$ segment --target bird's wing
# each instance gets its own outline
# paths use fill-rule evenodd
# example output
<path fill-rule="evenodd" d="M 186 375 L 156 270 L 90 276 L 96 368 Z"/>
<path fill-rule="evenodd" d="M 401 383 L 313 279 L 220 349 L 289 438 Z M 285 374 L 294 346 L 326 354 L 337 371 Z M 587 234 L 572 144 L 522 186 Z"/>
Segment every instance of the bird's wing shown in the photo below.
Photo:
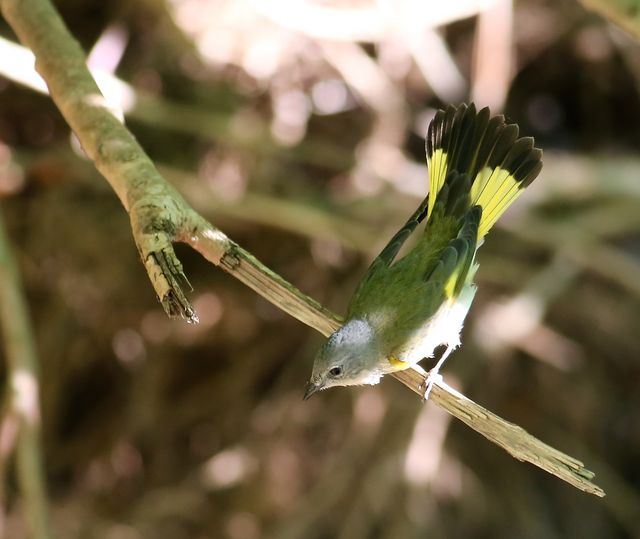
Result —
<path fill-rule="evenodd" d="M 385 266 L 390 266 L 404 243 L 408 239 L 419 224 L 423 221 L 427 214 L 427 210 L 429 198 L 428 195 L 401 229 L 395 234 L 378 256 L 372 265 L 379 262 Z"/>
<path fill-rule="evenodd" d="M 474 258 L 477 246 L 478 227 L 482 216 L 481 206 L 474 206 L 464 215 L 456 237 L 448 241 L 444 247 L 433 244 L 431 263 L 426 273 L 419 274 L 413 270 L 420 264 L 409 255 L 392 266 L 386 276 L 386 286 L 378 286 L 379 295 L 378 312 L 385 313 L 380 323 L 376 324 L 380 339 L 387 347 L 389 357 L 396 360 L 395 369 L 406 368 L 406 362 L 412 363 L 432 354 L 436 346 L 453 342 L 458 338 L 462 323 L 473 295 L 465 302 L 467 307 L 460 315 L 452 317 L 453 312 L 459 312 L 460 298 L 465 296 L 464 290 L 476 290 L 471 284 L 476 268 Z M 424 254 L 417 251 L 416 257 L 424 258 Z M 371 298 L 368 304 L 375 305 L 377 301 Z"/>
<path fill-rule="evenodd" d="M 396 257 L 402 246 L 411 235 L 417 227 L 426 217 L 429 197 L 427 196 L 401 229 L 395 234 L 384 248 L 371 264 L 357 288 L 351 300 L 349 311 L 355 306 L 359 304 L 362 297 L 373 281 L 380 277 L 380 274 L 390 267 Z"/>
<path fill-rule="evenodd" d="M 374 272 L 360 285 L 349 306 L 348 318 L 368 317 L 387 342 L 396 344 L 416 332 L 439 308 L 447 300 L 454 301 L 466 283 L 472 279 L 475 268 L 473 262 L 476 248 L 477 232 L 482 213 L 481 207 L 477 206 L 467 211 L 450 235 L 436 234 L 431 241 L 422 239 L 420 244 L 405 256 L 391 265 L 382 267 Z"/>
<path fill-rule="evenodd" d="M 478 230 L 482 217 L 482 208 L 478 204 L 466 212 L 463 218 L 457 236 L 449 242 L 447 246 L 443 249 L 436 264 L 433 269 L 429 268 L 425 280 L 428 281 L 443 282 L 443 289 L 445 298 L 452 300 L 457 297 L 465 284 L 471 281 L 475 272 L 474 263 L 475 253 L 477 249 L 478 235 Z"/>

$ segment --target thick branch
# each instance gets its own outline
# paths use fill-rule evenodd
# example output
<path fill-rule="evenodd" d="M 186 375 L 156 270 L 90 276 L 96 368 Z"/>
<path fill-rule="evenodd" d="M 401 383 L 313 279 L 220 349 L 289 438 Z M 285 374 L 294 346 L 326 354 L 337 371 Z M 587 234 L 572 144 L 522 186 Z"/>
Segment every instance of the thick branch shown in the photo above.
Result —
<path fill-rule="evenodd" d="M 195 314 L 180 285 L 188 283 L 172 247 L 177 231 L 184 227 L 189 208 L 178 192 L 163 179 L 131 133 L 122 125 L 122 112 L 114 105 L 106 102 L 86 66 L 84 53 L 68 31 L 58 13 L 47 0 L 0 0 L 3 14 L 23 43 L 32 50 L 36 58 L 36 68 L 47 84 L 51 97 L 76 135 L 83 149 L 110 184 L 129 213 L 135 241 L 144 264 L 157 294 L 166 312 L 171 316 L 180 315 L 195 323 Z"/>
<path fill-rule="evenodd" d="M 18 272 L 0 215 L 0 321 L 7 360 L 7 400 L 0 426 L 0 458 L 7 459 L 10 447 L 6 446 L 15 440 L 17 446 L 18 481 L 23 496 L 26 516 L 34 539 L 46 539 L 50 537 L 47 521 L 47 499 L 42 462 L 40 438 L 40 414 L 38 368 L 33 338 Z"/>
<path fill-rule="evenodd" d="M 0 0 L 5 16 L 24 43 L 31 47 L 37 58 L 37 68 L 47 83 L 52 97 L 73 129 L 85 150 L 115 190 L 130 215 L 134 236 L 147 270 L 168 314 L 180 313 L 195 322 L 195 316 L 180 287 L 181 281 L 186 281 L 180 264 L 173 252 L 171 240 L 187 242 L 206 258 L 240 280 L 278 307 L 327 336 L 340 325 L 340 319 L 270 270 L 198 215 L 160 175 L 133 137 L 107 107 L 84 64 L 84 57 L 78 45 L 68 33 L 61 20 L 47 0 Z M 518 427 L 499 418 L 455 391 L 443 382 L 438 382 L 432 392 L 432 401 L 511 453 L 515 457 L 532 463 L 586 492 L 602 496 L 604 492 L 590 481 L 593 476 L 580 462 L 549 447 Z M 420 396 L 426 373 L 418 368 L 393 375 Z"/>

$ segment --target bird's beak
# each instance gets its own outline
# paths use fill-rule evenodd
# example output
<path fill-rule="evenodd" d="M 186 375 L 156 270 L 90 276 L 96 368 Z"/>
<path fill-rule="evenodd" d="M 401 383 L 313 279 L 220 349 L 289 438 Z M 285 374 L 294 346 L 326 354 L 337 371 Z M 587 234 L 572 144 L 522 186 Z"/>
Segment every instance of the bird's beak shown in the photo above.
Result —
<path fill-rule="evenodd" d="M 305 394 L 304 392 L 303 400 L 307 400 L 314 394 L 322 389 L 322 385 L 318 384 L 314 384 L 314 383 L 310 381 L 307 385 L 305 389 Z"/>

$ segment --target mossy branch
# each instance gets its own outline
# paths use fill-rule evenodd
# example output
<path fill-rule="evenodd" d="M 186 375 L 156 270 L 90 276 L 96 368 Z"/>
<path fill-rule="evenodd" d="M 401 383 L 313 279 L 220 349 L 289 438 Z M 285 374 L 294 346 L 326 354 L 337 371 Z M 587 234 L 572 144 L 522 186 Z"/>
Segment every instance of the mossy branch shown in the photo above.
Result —
<path fill-rule="evenodd" d="M 54 7 L 46 0 L 1 0 L 3 14 L 23 43 L 32 50 L 36 58 L 36 68 L 47 84 L 51 97 L 76 135 L 84 151 L 111 185 L 129 214 L 136 245 L 157 294 L 166 312 L 172 316 L 179 314 L 191 322 L 197 321 L 193 309 L 182 290 L 182 286 L 186 281 L 181 265 L 174 253 L 172 245 L 180 230 L 185 228 L 190 209 L 178 192 L 163 179 L 131 133 L 123 125 L 122 112 L 106 101 L 86 66 L 84 53 L 77 42 L 70 34 Z"/>
<path fill-rule="evenodd" d="M 261 263 L 209 223 L 187 204 L 179 193 L 165 181 L 114 111 L 105 102 L 85 65 L 85 58 L 79 46 L 68 32 L 59 16 L 47 0 L 0 0 L 4 15 L 25 45 L 31 48 L 37 58 L 36 67 L 47 83 L 51 96 L 72 128 L 85 151 L 119 196 L 130 216 L 134 238 L 148 273 L 166 312 L 172 316 L 179 314 L 191 321 L 198 321 L 181 287 L 187 281 L 172 248 L 172 241 L 185 241 L 210 261 L 238 279 L 284 311 L 327 336 L 340 325 L 340 318 L 304 294 Z M 546 445 L 519 427 L 507 422 L 468 399 L 441 381 L 436 384 L 431 394 L 431 401 L 505 449 L 516 458 L 532 463 L 584 491 L 600 496 L 605 493 L 590 481 L 594 476 L 578 461 Z M 422 396 L 426 373 L 420 367 L 392 375 L 413 391 Z"/>

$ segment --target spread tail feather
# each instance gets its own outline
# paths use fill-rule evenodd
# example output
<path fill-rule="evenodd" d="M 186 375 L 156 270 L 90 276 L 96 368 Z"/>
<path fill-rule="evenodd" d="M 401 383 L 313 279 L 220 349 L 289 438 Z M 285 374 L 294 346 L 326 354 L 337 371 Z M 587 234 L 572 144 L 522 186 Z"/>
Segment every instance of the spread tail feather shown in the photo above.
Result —
<path fill-rule="evenodd" d="M 533 137 L 518 138 L 518 125 L 506 123 L 503 115 L 491 117 L 488 107 L 477 112 L 474 104 L 450 106 L 445 110 L 438 111 L 428 130 L 426 145 L 430 184 L 428 212 L 430 218 L 437 200 L 441 200 L 441 190 L 458 175 L 449 175 L 453 171 L 467 175 L 471 180 L 470 190 L 465 190 L 462 186 L 449 185 L 446 207 L 456 212 L 478 205 L 483 209 L 478 229 L 479 243 L 496 221 L 521 192 L 526 187 L 536 178 L 542 167 L 542 151 L 534 147 Z M 458 195 L 461 200 L 454 200 Z"/>

